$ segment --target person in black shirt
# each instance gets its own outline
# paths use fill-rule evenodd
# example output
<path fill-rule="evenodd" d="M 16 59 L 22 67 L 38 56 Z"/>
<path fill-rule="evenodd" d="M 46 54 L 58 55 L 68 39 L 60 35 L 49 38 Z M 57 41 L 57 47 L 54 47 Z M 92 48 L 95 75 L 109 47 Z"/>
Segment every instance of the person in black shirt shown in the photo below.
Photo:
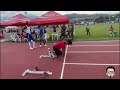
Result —
<path fill-rule="evenodd" d="M 90 29 L 89 24 L 87 24 L 86 29 L 87 35 L 90 35 Z"/>

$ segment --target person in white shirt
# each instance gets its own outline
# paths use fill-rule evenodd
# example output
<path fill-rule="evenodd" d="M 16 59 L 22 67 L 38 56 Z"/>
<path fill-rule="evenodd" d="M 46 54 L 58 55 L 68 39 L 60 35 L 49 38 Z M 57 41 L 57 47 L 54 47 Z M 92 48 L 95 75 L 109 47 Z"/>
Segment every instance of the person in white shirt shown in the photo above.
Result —
<path fill-rule="evenodd" d="M 35 46 L 35 41 L 33 37 L 32 36 L 31 32 L 31 28 L 28 23 L 27 21 L 26 23 L 26 27 L 23 28 L 26 29 L 26 37 L 27 37 L 30 49 L 38 48 Z"/>
<path fill-rule="evenodd" d="M 46 42 L 47 42 L 49 37 L 49 33 L 48 35 L 45 29 L 44 36 Z"/>

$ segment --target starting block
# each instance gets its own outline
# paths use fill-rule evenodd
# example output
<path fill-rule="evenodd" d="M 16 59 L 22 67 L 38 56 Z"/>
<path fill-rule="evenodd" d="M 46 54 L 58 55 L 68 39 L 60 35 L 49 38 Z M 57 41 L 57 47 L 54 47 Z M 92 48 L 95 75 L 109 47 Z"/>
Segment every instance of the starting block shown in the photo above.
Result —
<path fill-rule="evenodd" d="M 53 49 L 49 48 L 48 49 L 48 54 L 46 55 L 40 55 L 39 59 L 40 58 L 44 58 L 42 57 L 47 58 L 53 58 L 53 59 L 58 56 L 54 54 Z"/>
<path fill-rule="evenodd" d="M 22 75 L 23 76 L 25 76 L 27 74 L 42 74 L 42 76 L 45 72 L 46 73 L 50 75 L 52 75 L 52 72 L 48 71 L 41 71 L 31 70 L 27 69 L 27 71 L 26 69 Z"/>

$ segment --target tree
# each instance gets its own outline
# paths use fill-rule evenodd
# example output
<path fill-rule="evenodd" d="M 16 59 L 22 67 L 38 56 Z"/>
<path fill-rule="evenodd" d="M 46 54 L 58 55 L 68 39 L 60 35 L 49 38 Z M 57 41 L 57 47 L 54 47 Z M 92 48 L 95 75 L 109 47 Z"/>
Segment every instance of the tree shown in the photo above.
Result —
<path fill-rule="evenodd" d="M 99 23 L 99 18 L 97 18 L 93 21 Z"/>
<path fill-rule="evenodd" d="M 102 23 L 105 21 L 103 16 L 100 16 L 99 18 L 99 22 Z"/>
<path fill-rule="evenodd" d="M 113 16 L 111 16 L 110 19 L 111 21 L 115 21 L 115 17 Z"/>
<path fill-rule="evenodd" d="M 109 22 L 109 17 L 105 17 L 105 21 L 108 22 Z"/>

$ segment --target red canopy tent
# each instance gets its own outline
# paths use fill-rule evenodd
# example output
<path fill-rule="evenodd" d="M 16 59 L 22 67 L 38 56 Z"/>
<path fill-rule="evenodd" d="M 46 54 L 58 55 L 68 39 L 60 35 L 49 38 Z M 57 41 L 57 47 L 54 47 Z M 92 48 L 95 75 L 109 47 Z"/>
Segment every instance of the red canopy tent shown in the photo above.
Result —
<path fill-rule="evenodd" d="M 44 14 L 40 17 L 33 20 L 31 20 L 29 24 L 32 25 L 45 25 L 58 24 L 64 24 L 69 23 L 69 18 L 63 15 L 57 13 L 53 11 L 50 11 Z"/>
<path fill-rule="evenodd" d="M 26 21 L 30 22 L 31 20 L 31 19 L 21 14 L 19 14 L 11 18 L 4 22 L 2 22 L 1 21 L 0 26 L 22 26 L 26 25 Z"/>

